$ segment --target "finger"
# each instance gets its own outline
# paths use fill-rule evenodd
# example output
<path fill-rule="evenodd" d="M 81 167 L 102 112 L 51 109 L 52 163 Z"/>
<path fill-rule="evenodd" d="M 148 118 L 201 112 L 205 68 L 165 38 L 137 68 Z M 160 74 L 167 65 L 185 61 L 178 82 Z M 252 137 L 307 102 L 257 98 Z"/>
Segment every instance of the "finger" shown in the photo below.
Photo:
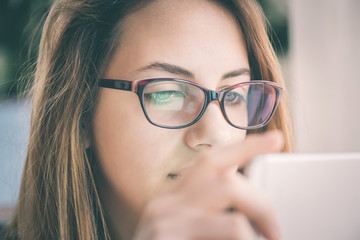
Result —
<path fill-rule="evenodd" d="M 254 157 L 258 155 L 279 152 L 283 149 L 284 141 L 282 133 L 278 130 L 274 130 L 263 134 L 256 134 L 248 136 L 242 143 L 237 143 L 223 148 L 216 152 L 209 151 L 206 157 L 211 160 L 212 164 L 220 171 L 224 170 L 237 169 L 241 167 L 246 166 Z"/>
<path fill-rule="evenodd" d="M 205 211 L 199 211 L 199 208 L 186 208 L 174 217 L 164 219 L 157 225 L 155 233 L 161 233 L 162 236 L 169 236 L 168 240 L 173 236 L 181 236 L 181 239 L 217 239 L 222 240 L 226 239 L 253 240 L 256 238 L 256 233 L 254 229 L 246 216 L 240 213 L 228 214 L 219 213 L 215 214 L 210 214 Z"/>
<path fill-rule="evenodd" d="M 206 196 L 212 195 L 211 193 L 212 189 L 220 189 L 226 184 L 227 178 L 222 175 L 235 168 L 235 172 L 239 166 L 244 166 L 254 157 L 259 154 L 262 154 L 280 151 L 283 145 L 283 139 L 280 131 L 272 131 L 265 134 L 260 134 L 249 136 L 243 143 L 225 148 L 220 151 L 211 151 L 201 156 L 201 159 L 198 159 L 193 166 L 181 172 L 181 178 L 175 184 L 173 191 L 186 190 L 191 201 L 193 201 L 197 198 L 203 199 Z M 216 191 L 215 195 L 219 195 Z"/>
<path fill-rule="evenodd" d="M 216 176 L 210 177 L 201 182 L 193 182 L 193 184 L 182 190 L 182 193 L 187 193 L 180 198 L 183 203 L 186 202 L 189 206 L 193 206 L 208 212 L 209 213 L 221 213 L 229 206 L 246 215 L 254 224 L 262 235 L 271 240 L 280 239 L 280 231 L 278 227 L 274 211 L 268 200 L 262 195 L 260 191 L 251 184 L 245 176 L 238 174 L 219 174 Z"/>
<path fill-rule="evenodd" d="M 201 209 L 209 213 L 222 213 L 226 208 L 230 207 L 234 208 L 236 212 L 240 212 L 246 215 L 254 224 L 262 235 L 272 240 L 275 239 L 280 239 L 280 231 L 278 227 L 275 214 L 270 203 L 259 190 L 252 185 L 245 176 L 241 175 L 228 174 L 224 174 L 222 178 L 212 182 L 208 182 L 201 187 L 183 197 L 182 200 L 186 201 L 188 205 L 196 206 Z"/>
<path fill-rule="evenodd" d="M 222 239 L 256 240 L 256 233 L 254 229 L 245 215 L 240 213 L 234 214 L 225 214 L 215 217 L 205 217 L 201 223 L 197 225 L 193 225 L 194 230 L 192 235 L 197 239 Z"/>
<path fill-rule="evenodd" d="M 234 214 L 224 214 L 216 216 L 209 216 L 207 215 L 198 221 L 193 224 L 191 224 L 192 228 L 188 235 L 189 239 L 228 239 L 251 240 L 256 240 L 256 233 L 254 229 L 248 219 L 245 215 L 240 213 Z"/>
<path fill-rule="evenodd" d="M 246 166 L 255 156 L 263 154 L 278 152 L 283 148 L 284 142 L 282 133 L 277 130 L 271 131 L 264 134 L 256 134 L 248 136 L 243 142 L 229 145 L 220 149 L 206 151 L 191 165 L 187 168 L 182 170 L 180 173 L 183 179 L 187 178 L 188 182 L 193 183 L 194 180 L 202 178 L 208 174 L 212 174 L 216 171 L 221 172 L 234 170 L 233 173 L 239 168 Z"/>
<path fill-rule="evenodd" d="M 245 176 L 241 175 L 232 176 L 235 180 L 228 184 L 230 190 L 228 190 L 230 202 L 228 206 L 231 206 L 243 213 L 253 222 L 262 235 L 271 240 L 280 239 L 280 230 L 277 224 L 276 216 L 270 203 L 259 190 L 252 185 Z"/>

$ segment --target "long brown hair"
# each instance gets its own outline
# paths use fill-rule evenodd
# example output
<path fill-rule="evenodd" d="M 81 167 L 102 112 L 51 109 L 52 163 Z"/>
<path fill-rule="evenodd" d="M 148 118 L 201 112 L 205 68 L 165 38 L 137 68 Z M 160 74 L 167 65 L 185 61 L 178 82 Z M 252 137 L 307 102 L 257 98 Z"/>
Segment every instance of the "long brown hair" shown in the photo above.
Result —
<path fill-rule="evenodd" d="M 85 148 L 85 137 L 91 135 L 91 128 L 98 95 L 98 79 L 100 79 L 115 48 L 121 44 L 121 24 L 126 16 L 153 1 L 145 0 L 58 0 L 53 4 L 44 26 L 32 91 L 32 104 L 30 136 L 18 203 L 14 216 L 7 228 L 7 238 L 12 239 L 110 239 L 94 176 L 96 169 L 96 161 L 93 161 Z M 230 11 L 239 22 L 246 42 L 253 79 L 265 79 L 284 85 L 278 61 L 267 36 L 265 19 L 259 5 L 253 0 L 216 0 L 216 2 Z M 284 151 L 292 151 L 292 141 L 291 122 L 284 96 L 273 119 L 263 131 L 270 129 L 281 129 L 284 134 L 286 142 Z"/>

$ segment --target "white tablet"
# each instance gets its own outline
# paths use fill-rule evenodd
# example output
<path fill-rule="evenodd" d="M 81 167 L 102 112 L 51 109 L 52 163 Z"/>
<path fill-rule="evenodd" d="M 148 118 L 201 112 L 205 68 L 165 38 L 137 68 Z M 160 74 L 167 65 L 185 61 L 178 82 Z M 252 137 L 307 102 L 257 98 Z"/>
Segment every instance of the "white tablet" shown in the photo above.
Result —
<path fill-rule="evenodd" d="M 259 156 L 252 162 L 247 170 L 247 174 L 252 182 L 260 188 L 270 200 L 274 206 L 283 236 L 283 240 L 360 240 L 360 153 L 334 153 L 329 154 L 274 154 Z"/>

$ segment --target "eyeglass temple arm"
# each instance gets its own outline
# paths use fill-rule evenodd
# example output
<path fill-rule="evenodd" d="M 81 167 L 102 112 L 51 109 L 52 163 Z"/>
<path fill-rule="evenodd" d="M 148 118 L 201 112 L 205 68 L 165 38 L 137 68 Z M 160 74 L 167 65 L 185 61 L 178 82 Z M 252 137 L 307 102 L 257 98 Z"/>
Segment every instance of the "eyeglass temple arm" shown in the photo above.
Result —
<path fill-rule="evenodd" d="M 123 80 L 107 79 L 100 79 L 99 86 L 101 87 L 117 89 L 128 91 L 132 91 L 132 81 Z"/>

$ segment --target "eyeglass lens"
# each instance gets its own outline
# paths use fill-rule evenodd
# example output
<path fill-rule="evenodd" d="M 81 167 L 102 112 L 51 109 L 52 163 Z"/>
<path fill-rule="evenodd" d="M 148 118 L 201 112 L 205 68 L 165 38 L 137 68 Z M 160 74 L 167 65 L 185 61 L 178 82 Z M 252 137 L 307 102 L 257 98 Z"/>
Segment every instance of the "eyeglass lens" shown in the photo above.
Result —
<path fill-rule="evenodd" d="M 177 127 L 186 125 L 192 123 L 199 115 L 203 109 L 206 97 L 204 91 L 198 87 L 189 83 L 172 81 L 164 81 L 160 82 L 155 82 L 150 84 L 145 87 L 143 95 L 143 102 L 146 113 L 149 119 L 155 124 L 168 127 Z M 239 127 L 249 127 L 258 125 L 264 123 L 272 113 L 276 100 L 276 90 L 271 86 L 259 83 L 255 84 L 243 85 L 226 92 L 221 102 L 224 113 L 232 124 Z"/>
<path fill-rule="evenodd" d="M 267 121 L 271 114 L 275 105 L 276 101 L 276 92 L 275 88 L 269 85 L 261 84 L 252 84 L 239 87 L 227 93 L 226 96 L 232 94 L 230 96 L 237 95 L 239 100 L 233 103 L 227 101 L 227 97 L 224 98 L 224 107 L 225 113 L 232 124 L 239 127 L 249 127 L 256 126 L 262 124 Z"/>

